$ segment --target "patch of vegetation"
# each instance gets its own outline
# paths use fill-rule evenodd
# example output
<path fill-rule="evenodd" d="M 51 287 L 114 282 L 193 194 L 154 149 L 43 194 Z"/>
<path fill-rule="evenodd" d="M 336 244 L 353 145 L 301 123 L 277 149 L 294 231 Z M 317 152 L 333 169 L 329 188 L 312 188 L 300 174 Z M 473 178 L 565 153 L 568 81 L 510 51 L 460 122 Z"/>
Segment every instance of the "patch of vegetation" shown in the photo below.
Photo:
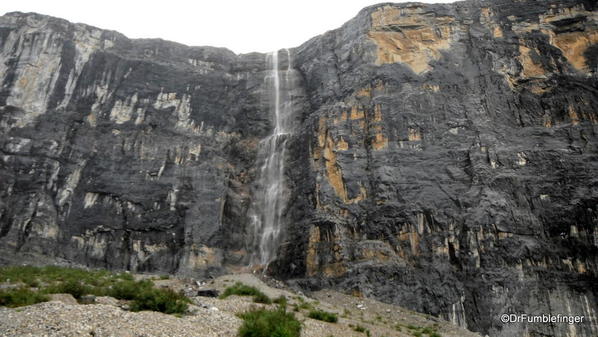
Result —
<path fill-rule="evenodd" d="M 442 337 L 437 331 L 437 326 L 435 325 L 431 327 L 423 327 L 411 325 L 406 326 L 410 331 L 413 336 L 416 337 L 423 337 L 426 335 L 429 337 Z"/>
<path fill-rule="evenodd" d="M 0 282 L 22 283 L 31 287 L 32 283 L 36 285 L 34 289 L 23 287 L 18 289 L 6 290 L 1 293 L 0 305 L 13 306 L 28 305 L 48 300 L 47 294 L 60 293 L 67 293 L 78 299 L 85 295 L 110 296 L 119 299 L 132 301 L 131 309 L 135 311 L 142 310 L 151 310 L 169 313 L 185 313 L 189 299 L 170 290 L 154 288 L 153 284 L 150 280 L 135 281 L 132 275 L 125 273 L 114 273 L 104 270 L 87 270 L 52 266 L 42 267 L 22 266 L 0 267 Z"/>
<path fill-rule="evenodd" d="M 53 284 L 43 289 L 43 293 L 64 293 L 71 294 L 74 298 L 79 299 L 84 295 L 93 293 L 96 288 L 83 284 L 77 280 L 69 279 L 69 280 Z"/>
<path fill-rule="evenodd" d="M 354 326 L 354 331 L 359 332 L 365 332 L 367 329 L 360 325 Z"/>
<path fill-rule="evenodd" d="M 236 282 L 235 284 L 226 288 L 224 292 L 220 295 L 220 299 L 224 299 L 232 295 L 247 296 L 254 296 L 261 293 L 257 288 L 250 286 L 244 284 L 239 282 Z"/>
<path fill-rule="evenodd" d="M 21 282 L 30 286 L 34 286 L 54 283 L 58 282 L 77 281 L 92 286 L 103 286 L 111 283 L 117 280 L 133 280 L 132 274 L 124 273 L 112 273 L 106 270 L 86 270 L 82 269 L 53 266 L 40 267 L 28 266 L 12 266 L 0 268 L 0 282 L 7 282 L 16 283 Z"/>
<path fill-rule="evenodd" d="M 37 291 L 33 291 L 25 287 L 20 288 L 0 290 L 0 306 L 15 307 L 30 305 L 42 302 L 49 301 L 49 296 L 42 294 Z"/>
<path fill-rule="evenodd" d="M 233 286 L 227 287 L 224 292 L 220 295 L 219 299 L 224 299 L 232 295 L 247 296 L 253 296 L 254 302 L 268 304 L 272 303 L 272 300 L 266 295 L 258 289 L 252 286 L 249 286 L 239 282 L 236 282 Z"/>
<path fill-rule="evenodd" d="M 312 303 L 310 303 L 306 301 L 301 297 L 297 297 L 298 301 L 299 301 L 298 308 L 304 310 L 309 310 L 307 311 L 315 310 L 315 308 Z"/>
<path fill-rule="evenodd" d="M 299 337 L 301 330 L 301 324 L 292 313 L 288 313 L 280 307 L 279 309 L 275 310 L 257 309 L 249 311 L 239 315 L 244 321 L 239 330 L 239 337 Z"/>
<path fill-rule="evenodd" d="M 188 305 L 191 301 L 186 297 L 170 289 L 161 289 L 149 287 L 142 290 L 136 295 L 131 304 L 131 311 L 137 311 L 146 310 L 157 311 L 169 314 L 181 314 L 186 312 L 188 308 Z"/>
<path fill-rule="evenodd" d="M 338 320 L 338 316 L 334 313 L 329 312 L 321 310 L 315 309 L 316 310 L 311 310 L 308 315 L 309 318 L 315 319 L 323 321 L 332 323 L 336 323 Z"/>
<path fill-rule="evenodd" d="M 259 303 L 267 304 L 271 304 L 272 302 L 272 300 L 266 295 L 260 292 L 260 293 L 254 296 L 253 298 L 254 302 Z"/>
<path fill-rule="evenodd" d="M 107 295 L 118 299 L 127 300 L 134 300 L 139 297 L 142 293 L 146 292 L 152 288 L 153 288 L 153 283 L 149 280 L 143 280 L 139 281 L 120 281 L 112 285 L 112 287 L 107 291 Z"/>
<path fill-rule="evenodd" d="M 288 302 L 286 297 L 283 295 L 281 295 L 272 301 L 272 302 L 277 304 L 281 306 L 286 308 Z"/>
<path fill-rule="evenodd" d="M 360 325 L 356 325 L 354 326 L 350 325 L 353 329 L 354 331 L 358 332 L 365 333 L 369 336 L 370 335 L 370 331 L 366 328 Z"/>

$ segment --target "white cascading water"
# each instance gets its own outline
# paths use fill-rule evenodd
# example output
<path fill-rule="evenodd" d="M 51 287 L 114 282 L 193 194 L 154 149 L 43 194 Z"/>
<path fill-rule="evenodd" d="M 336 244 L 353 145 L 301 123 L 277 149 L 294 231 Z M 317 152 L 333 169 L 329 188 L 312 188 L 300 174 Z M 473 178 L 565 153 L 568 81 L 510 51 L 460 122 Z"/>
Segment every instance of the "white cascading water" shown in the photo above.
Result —
<path fill-rule="evenodd" d="M 290 93 L 293 85 L 290 52 L 286 49 L 289 63 L 287 70 L 279 70 L 278 50 L 267 55 L 266 60 L 270 70 L 265 79 L 268 95 L 268 106 L 272 115 L 274 127 L 272 133 L 260 142 L 258 150 L 258 165 L 261 164 L 258 179 L 258 183 L 254 198 L 254 202 L 250 210 L 252 225 L 254 230 L 252 263 L 265 266 L 275 258 L 276 251 L 280 243 L 283 213 L 286 207 L 288 199 L 285 180 L 285 159 L 287 139 L 290 133 L 290 115 L 292 111 L 292 105 Z M 281 84 L 281 72 L 284 79 Z"/>

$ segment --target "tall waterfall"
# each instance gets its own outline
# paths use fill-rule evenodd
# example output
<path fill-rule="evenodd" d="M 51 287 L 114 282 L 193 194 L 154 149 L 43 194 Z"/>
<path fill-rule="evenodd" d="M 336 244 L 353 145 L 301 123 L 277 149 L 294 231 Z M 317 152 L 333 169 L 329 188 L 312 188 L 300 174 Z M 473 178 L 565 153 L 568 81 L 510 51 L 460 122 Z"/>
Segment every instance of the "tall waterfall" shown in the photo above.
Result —
<path fill-rule="evenodd" d="M 257 161 L 260 167 L 254 201 L 250 211 L 252 225 L 254 230 L 252 264 L 266 265 L 275 258 L 276 251 L 280 243 L 280 236 L 283 223 L 283 213 L 287 205 L 288 199 L 287 187 L 285 181 L 285 159 L 287 142 L 291 129 L 290 125 L 292 109 L 293 70 L 291 64 L 290 51 L 287 49 L 288 66 L 286 70 L 279 70 L 279 59 L 278 50 L 265 56 L 269 71 L 265 78 L 265 83 L 268 94 L 267 100 L 273 123 L 273 132 L 259 143 Z"/>

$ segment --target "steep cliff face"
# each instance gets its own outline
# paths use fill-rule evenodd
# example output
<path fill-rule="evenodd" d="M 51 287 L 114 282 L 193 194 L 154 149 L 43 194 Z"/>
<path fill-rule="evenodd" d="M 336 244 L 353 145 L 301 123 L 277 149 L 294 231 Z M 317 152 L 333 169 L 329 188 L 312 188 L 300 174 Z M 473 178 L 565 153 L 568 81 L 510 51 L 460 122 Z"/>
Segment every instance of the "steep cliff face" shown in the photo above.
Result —
<path fill-rule="evenodd" d="M 598 15 L 593 1 L 462 1 L 450 5 L 384 4 L 366 8 L 344 26 L 317 37 L 291 51 L 294 80 L 285 89 L 295 130 L 286 139 L 285 169 L 288 206 L 284 212 L 282 242 L 269 271 L 302 287 L 333 287 L 359 295 L 373 297 L 448 319 L 459 325 L 494 336 L 595 336 L 598 332 L 598 187 L 598 135 Z M 265 54 L 238 54 L 210 47 L 189 47 L 159 40 L 130 40 L 119 34 L 40 15 L 12 13 L 0 18 L 0 146 L 0 245 L 7 254 L 40 253 L 94 266 L 187 273 L 215 273 L 248 265 L 255 233 L 248 219 L 258 180 L 257 155 L 259 142 L 273 130 Z M 586 315 L 586 324 L 502 324 L 498 318 L 505 312 Z M 289 57 L 283 51 L 278 55 L 280 69 L 289 68 Z"/>
<path fill-rule="evenodd" d="M 1 18 L 1 71 L 3 83 L 0 95 L 2 136 L 1 199 L 0 209 L 2 246 L 18 252 L 34 251 L 96 266 L 142 270 L 186 271 L 221 267 L 226 259 L 242 265 L 244 256 L 243 215 L 248 203 L 249 189 L 246 182 L 254 173 L 255 150 L 258 142 L 269 130 L 269 116 L 262 99 L 264 59 L 260 54 L 237 56 L 227 50 L 205 47 L 192 48 L 159 40 L 130 40 L 119 34 L 34 14 L 11 13 Z"/>
<path fill-rule="evenodd" d="M 598 260 L 596 163 L 597 81 L 597 14 L 593 3 L 576 1 L 540 2 L 497 1 L 446 5 L 382 5 L 366 9 L 346 25 L 298 47 L 296 64 L 304 74 L 311 109 L 304 118 L 302 146 L 296 147 L 296 156 L 310 162 L 310 170 L 300 171 L 302 194 L 311 196 L 313 208 L 296 209 L 302 227 L 284 252 L 279 270 L 306 278 L 303 285 L 329 286 L 379 298 L 433 314 L 493 336 L 541 335 L 560 336 L 595 336 L 598 332 L 597 321 L 582 326 L 503 324 L 498 320 L 502 312 L 575 313 L 596 318 Z M 297 260 L 305 262 L 295 270 L 284 268 Z"/>

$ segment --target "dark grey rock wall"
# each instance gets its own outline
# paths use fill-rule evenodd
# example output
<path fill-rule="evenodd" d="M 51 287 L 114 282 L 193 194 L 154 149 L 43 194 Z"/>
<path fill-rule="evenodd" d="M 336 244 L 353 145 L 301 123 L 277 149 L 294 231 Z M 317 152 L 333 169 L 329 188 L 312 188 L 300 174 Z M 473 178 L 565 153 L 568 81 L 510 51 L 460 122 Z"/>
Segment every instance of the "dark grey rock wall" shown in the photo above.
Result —
<path fill-rule="evenodd" d="M 1 18 L 1 65 L 3 83 L 0 95 L 2 139 L 1 194 L 0 205 L 2 246 L 18 252 L 37 252 L 96 266 L 137 270 L 190 271 L 220 268 L 228 259 L 237 264 L 243 260 L 243 209 L 247 207 L 248 193 L 244 184 L 254 173 L 253 161 L 257 142 L 269 130 L 269 116 L 261 99 L 264 59 L 260 54 L 237 56 L 228 50 L 205 47 L 192 48 L 160 40 L 130 40 L 117 33 L 34 14 L 11 13 Z"/>
<path fill-rule="evenodd" d="M 316 37 L 291 51 L 293 68 L 299 71 L 291 94 L 297 128 L 289 142 L 286 173 L 290 192 L 284 238 L 270 272 L 304 288 L 333 287 L 361 296 L 370 296 L 444 318 L 475 331 L 494 336 L 596 336 L 598 332 L 598 211 L 597 207 L 598 37 L 596 5 L 590 1 L 498 1 L 465 1 L 449 5 L 387 4 L 366 8 L 344 26 Z M 236 55 L 227 50 L 207 47 L 188 47 L 160 40 L 130 40 L 119 34 L 34 14 L 11 13 L 0 18 L 0 129 L 0 247 L 15 256 L 37 253 L 93 266 L 200 274 L 244 269 L 251 232 L 246 214 L 255 190 L 257 144 L 272 129 L 264 79 L 267 70 L 263 53 Z M 584 315 L 589 323 L 572 326 L 565 324 L 502 324 L 499 319 L 504 312 Z M 287 67 L 286 53 L 280 52 L 281 67 Z"/>

